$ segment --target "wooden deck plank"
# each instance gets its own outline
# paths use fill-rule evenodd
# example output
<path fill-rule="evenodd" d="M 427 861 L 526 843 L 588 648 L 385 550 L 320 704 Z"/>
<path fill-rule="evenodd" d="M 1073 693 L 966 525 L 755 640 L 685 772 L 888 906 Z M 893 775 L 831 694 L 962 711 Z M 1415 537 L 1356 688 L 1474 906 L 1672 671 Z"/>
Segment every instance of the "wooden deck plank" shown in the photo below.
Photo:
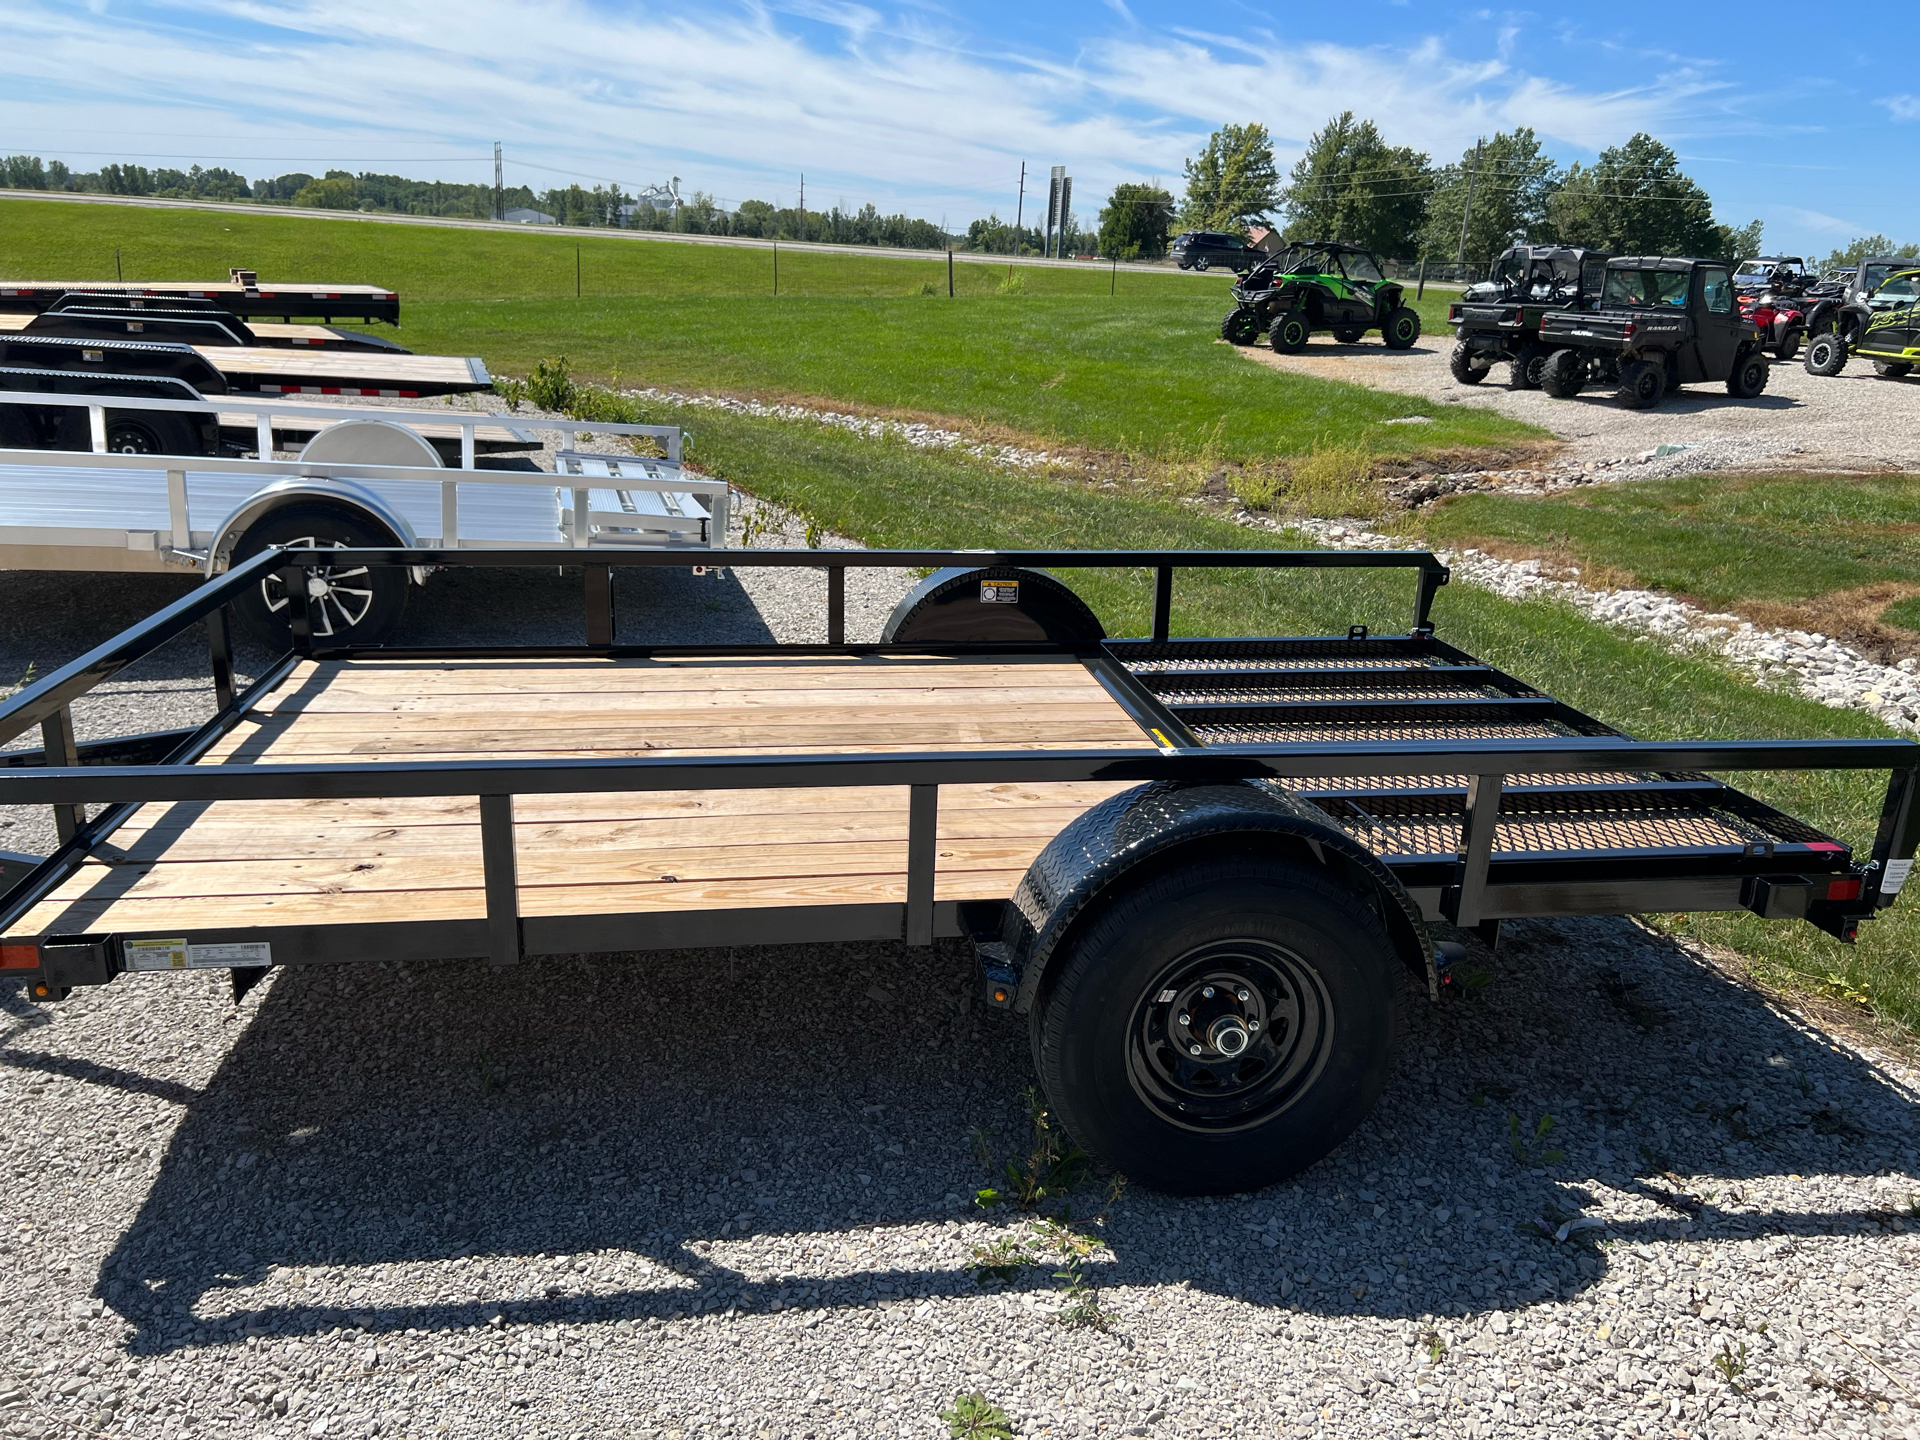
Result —
<path fill-rule="evenodd" d="M 1083 667 L 1069 662 L 831 659 L 823 665 L 770 660 L 482 663 L 330 662 L 303 665 L 274 698 L 276 710 L 235 730 L 202 764 L 382 758 L 530 758 L 536 756 L 871 753 L 968 748 L 1040 749 L 1097 745 L 1148 749 L 1152 744 Z M 469 796 L 409 800 L 233 802 L 144 806 L 103 851 L 27 917 L 21 933 L 202 931 L 273 925 L 478 918 L 484 911 L 477 802 Z M 528 916 L 670 912 L 729 907 L 902 903 L 905 893 L 907 795 L 903 786 L 748 791 L 591 793 L 525 797 L 515 805 L 521 912 Z M 1004 898 L 1052 836 L 1122 784 L 971 785 L 942 788 L 936 867 L 937 900 Z"/>

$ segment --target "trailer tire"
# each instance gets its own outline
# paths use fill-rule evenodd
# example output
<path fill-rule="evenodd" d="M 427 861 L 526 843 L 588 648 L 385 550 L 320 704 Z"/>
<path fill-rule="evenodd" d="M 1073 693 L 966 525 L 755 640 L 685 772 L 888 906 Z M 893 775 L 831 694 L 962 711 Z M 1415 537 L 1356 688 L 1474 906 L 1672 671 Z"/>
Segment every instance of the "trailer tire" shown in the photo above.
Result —
<path fill-rule="evenodd" d="M 1552 352 L 1541 365 L 1540 388 L 1551 397 L 1565 399 L 1576 397 L 1590 380 L 1590 367 L 1585 357 L 1577 350 L 1562 348 Z"/>
<path fill-rule="evenodd" d="M 1803 364 L 1809 374 L 1829 377 L 1839 374 L 1844 368 L 1849 357 L 1849 344 L 1837 330 L 1831 330 L 1815 336 L 1808 343 Z"/>
<path fill-rule="evenodd" d="M 1409 350 L 1419 339 L 1421 332 L 1421 324 L 1419 314 L 1410 307 L 1400 306 L 1391 311 L 1382 327 L 1383 341 L 1387 348 L 1394 350 Z"/>
<path fill-rule="evenodd" d="M 1666 367 L 1662 361 L 1640 359 L 1621 366 L 1616 400 L 1621 407 L 1631 409 L 1652 409 L 1658 407 L 1665 395 L 1667 387 Z"/>
<path fill-rule="evenodd" d="M 1357 343 L 1363 338 L 1365 332 L 1364 327 L 1348 326 L 1334 329 L 1332 333 L 1335 341 L 1346 346 Z"/>
<path fill-rule="evenodd" d="M 1238 306 L 1224 317 L 1220 329 L 1222 339 L 1237 346 L 1251 345 L 1257 338 L 1259 331 L 1259 322 L 1257 312 L 1247 306 Z"/>
<path fill-rule="evenodd" d="M 1518 391 L 1539 389 L 1541 372 L 1549 353 L 1545 347 L 1530 344 L 1521 348 L 1512 358 L 1510 363 L 1509 388 Z"/>
<path fill-rule="evenodd" d="M 1457 383 L 1468 385 L 1478 385 L 1491 370 L 1492 361 L 1463 341 L 1456 344 L 1450 355 L 1449 364 L 1450 373 Z"/>
<path fill-rule="evenodd" d="M 1308 316 L 1303 310 L 1295 309 L 1284 312 L 1273 322 L 1269 332 L 1269 341 L 1272 349 L 1278 353 L 1289 354 L 1298 353 L 1305 349 L 1311 338 L 1312 331 Z"/>
<path fill-rule="evenodd" d="M 327 589 L 314 606 L 315 641 L 336 645 L 370 646 L 383 643 L 398 625 L 406 605 L 408 576 L 405 567 L 345 567 L 337 575 L 330 566 L 317 572 Z M 273 510 L 248 528 L 233 549 L 234 567 L 272 546 L 389 547 L 402 543 L 382 522 L 344 505 L 304 501 Z M 292 641 L 285 590 L 277 574 L 249 589 L 233 607 L 242 626 L 257 639 L 276 649 L 285 649 Z"/>
<path fill-rule="evenodd" d="M 104 417 L 108 453 L 126 455 L 201 455 L 206 448 L 193 422 L 184 415 L 151 411 L 119 411 L 108 409 Z M 79 407 L 64 407 L 55 434 L 54 449 L 85 452 L 93 449 L 89 412 Z"/>
<path fill-rule="evenodd" d="M 1367 903 L 1314 868 L 1243 851 L 1178 862 L 1128 887 L 1070 934 L 1032 1011 L 1031 1045 L 1044 1092 L 1067 1132 L 1091 1154 L 1151 1188 L 1171 1193 L 1228 1195 L 1262 1188 L 1310 1166 L 1340 1144 L 1366 1117 L 1390 1078 L 1401 1033 L 1408 980 L 1382 923 Z"/>
<path fill-rule="evenodd" d="M 1904 377 L 1912 372 L 1914 367 L 1912 362 L 1902 361 L 1888 361 L 1875 359 L 1872 363 L 1877 375 L 1883 378 L 1895 379 Z"/>
<path fill-rule="evenodd" d="M 1734 368 L 1726 380 L 1726 389 L 1730 396 L 1739 399 L 1755 399 L 1765 391 L 1770 372 L 1770 365 L 1764 354 L 1756 350 L 1743 353 L 1736 357 Z"/>

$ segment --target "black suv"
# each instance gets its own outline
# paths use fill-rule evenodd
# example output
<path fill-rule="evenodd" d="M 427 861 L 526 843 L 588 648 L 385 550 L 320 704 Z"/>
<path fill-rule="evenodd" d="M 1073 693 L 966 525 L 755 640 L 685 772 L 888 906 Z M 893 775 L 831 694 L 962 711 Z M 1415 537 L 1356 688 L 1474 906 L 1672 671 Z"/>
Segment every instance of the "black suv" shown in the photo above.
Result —
<path fill-rule="evenodd" d="M 1448 322 L 1456 328 L 1458 339 L 1450 359 L 1450 372 L 1460 384 L 1478 384 L 1497 363 L 1509 362 L 1512 389 L 1534 389 L 1539 387 L 1541 368 L 1549 352 L 1540 342 L 1541 319 L 1550 310 L 1589 310 L 1597 303 L 1605 273 L 1607 254 L 1582 248 L 1544 245 L 1519 245 L 1506 250 L 1494 264 L 1489 280 L 1472 285 L 1449 309 Z"/>
<path fill-rule="evenodd" d="M 1181 269 L 1209 270 L 1215 264 L 1223 265 L 1237 272 L 1243 272 L 1258 263 L 1262 257 L 1262 252 L 1249 247 L 1241 237 L 1221 232 L 1187 231 L 1177 237 L 1171 245 L 1171 255 Z"/>

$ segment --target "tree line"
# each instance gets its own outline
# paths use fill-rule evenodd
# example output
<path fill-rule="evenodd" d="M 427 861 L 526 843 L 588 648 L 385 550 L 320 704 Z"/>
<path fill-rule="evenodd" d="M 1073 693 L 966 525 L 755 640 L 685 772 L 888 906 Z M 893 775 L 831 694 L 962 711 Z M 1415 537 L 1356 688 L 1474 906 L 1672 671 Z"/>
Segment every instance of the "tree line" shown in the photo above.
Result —
<path fill-rule="evenodd" d="M 1690 255 L 1738 261 L 1760 252 L 1762 222 L 1733 226 L 1716 221 L 1708 192 L 1683 172 L 1673 149 L 1643 132 L 1601 153 L 1592 165 L 1561 166 L 1543 154 L 1536 133 L 1525 127 L 1483 138 L 1454 161 L 1436 166 L 1427 152 L 1389 144 L 1374 123 L 1346 111 L 1318 129 L 1284 179 L 1276 166 L 1269 132 L 1261 124 L 1225 125 L 1183 167 L 1185 194 L 1179 201 L 1157 182 L 1121 184 L 1100 214 L 1100 253 L 1135 259 L 1164 254 L 1173 228 L 1238 232 L 1253 224 L 1277 226 L 1285 239 L 1336 240 L 1367 247 L 1388 260 L 1486 263 L 1512 243 L 1566 243 L 1618 253 Z"/>
<path fill-rule="evenodd" d="M 994 215 L 972 222 L 964 233 L 952 234 L 930 221 L 902 214 L 883 214 L 870 202 L 856 210 L 837 206 L 822 212 L 750 198 L 729 209 L 701 190 L 674 207 L 627 193 L 619 185 L 570 185 L 537 192 L 523 184 L 501 191 L 500 210 L 537 210 L 565 226 L 615 228 L 934 250 L 949 247 L 993 253 L 1041 253 L 1045 239 L 1037 228 L 1011 225 Z M 0 158 L 0 188 L 79 192 L 284 205 L 307 208 L 481 219 L 493 217 L 497 198 L 491 185 L 416 180 L 396 175 L 329 170 L 320 176 L 299 172 L 254 180 L 225 168 L 153 169 L 131 164 L 109 164 L 94 172 L 74 172 L 62 162 L 17 155 Z M 1092 238 L 1069 221 L 1068 244 L 1092 245 Z"/>

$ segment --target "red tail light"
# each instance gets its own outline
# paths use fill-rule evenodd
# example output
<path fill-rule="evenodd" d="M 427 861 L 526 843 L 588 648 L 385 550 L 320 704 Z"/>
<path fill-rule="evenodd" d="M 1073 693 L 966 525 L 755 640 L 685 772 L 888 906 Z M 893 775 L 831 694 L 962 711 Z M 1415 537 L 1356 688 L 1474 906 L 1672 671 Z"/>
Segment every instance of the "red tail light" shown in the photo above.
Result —
<path fill-rule="evenodd" d="M 1862 882 L 1857 878 L 1831 880 L 1827 886 L 1826 897 L 1829 901 L 1843 901 L 1858 900 L 1862 891 Z"/>
<path fill-rule="evenodd" d="M 1629 320 L 1625 323 L 1623 331 L 1623 338 L 1631 340 L 1635 335 L 1637 327 L 1634 321 Z"/>

